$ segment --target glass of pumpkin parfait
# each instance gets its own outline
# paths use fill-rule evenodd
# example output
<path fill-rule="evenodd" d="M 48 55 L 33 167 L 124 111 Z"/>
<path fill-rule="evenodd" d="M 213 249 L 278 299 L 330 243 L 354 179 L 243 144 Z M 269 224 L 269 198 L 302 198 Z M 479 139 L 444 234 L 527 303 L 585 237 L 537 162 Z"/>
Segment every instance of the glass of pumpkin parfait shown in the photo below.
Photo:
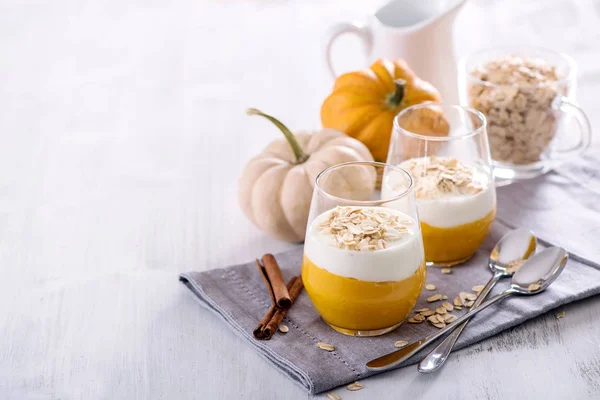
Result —
<path fill-rule="evenodd" d="M 462 263 L 471 257 L 481 245 L 488 232 L 496 214 L 496 196 L 492 170 L 490 152 L 486 130 L 486 120 L 483 114 L 473 109 L 459 106 L 427 103 L 406 108 L 396 116 L 387 162 L 406 169 L 414 180 L 416 200 L 419 214 L 427 264 L 438 266 L 450 266 Z M 394 189 L 382 187 L 383 192 Z M 440 135 L 439 131 L 444 131 L 446 135 Z"/>
<path fill-rule="evenodd" d="M 361 336 L 372 336 L 384 334 L 400 326 L 416 303 L 425 283 L 426 272 L 422 238 L 418 219 L 412 179 L 406 171 L 398 167 L 376 162 L 350 162 L 330 167 L 321 172 L 316 179 L 307 228 L 302 269 L 302 277 L 307 293 L 324 321 L 337 331 L 348 335 Z M 379 178 L 381 183 L 392 182 L 394 187 L 384 193 L 377 189 Z"/>

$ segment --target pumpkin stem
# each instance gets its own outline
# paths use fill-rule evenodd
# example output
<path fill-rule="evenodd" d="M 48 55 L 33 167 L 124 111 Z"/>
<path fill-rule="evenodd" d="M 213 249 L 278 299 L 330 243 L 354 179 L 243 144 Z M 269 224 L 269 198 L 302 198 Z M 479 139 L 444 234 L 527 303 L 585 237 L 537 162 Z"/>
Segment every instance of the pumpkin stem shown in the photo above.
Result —
<path fill-rule="evenodd" d="M 405 92 L 406 80 L 402 79 L 399 78 L 394 81 L 396 88 L 395 92 L 390 96 L 388 100 L 389 104 L 393 107 L 395 107 L 399 106 L 404 96 Z"/>
<path fill-rule="evenodd" d="M 275 118 L 269 115 L 265 114 L 259 110 L 254 108 L 248 108 L 246 111 L 247 115 L 258 115 L 264 117 L 270 121 L 279 128 L 285 137 L 291 148 L 296 158 L 296 163 L 299 164 L 304 162 L 310 157 L 303 150 L 297 141 L 293 134 L 285 125 Z"/>

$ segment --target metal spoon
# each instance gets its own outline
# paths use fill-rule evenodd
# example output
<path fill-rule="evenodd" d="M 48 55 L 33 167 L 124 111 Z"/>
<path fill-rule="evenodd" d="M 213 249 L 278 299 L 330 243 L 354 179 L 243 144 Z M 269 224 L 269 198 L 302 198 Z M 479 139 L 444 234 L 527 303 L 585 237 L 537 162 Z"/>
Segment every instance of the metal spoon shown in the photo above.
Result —
<path fill-rule="evenodd" d="M 513 230 L 507 233 L 500 239 L 491 252 L 488 265 L 493 274 L 475 301 L 471 309 L 476 309 L 482 302 L 500 279 L 506 277 L 511 277 L 516 269 L 508 268 L 510 264 L 519 261 L 528 259 L 535 251 L 537 245 L 537 241 L 533 233 L 526 229 L 521 228 Z M 435 371 L 443 365 L 449 356 L 457 340 L 470 320 L 468 320 L 461 324 L 450 334 L 419 363 L 418 367 L 418 371 L 424 373 L 430 373 Z"/>
<path fill-rule="evenodd" d="M 381 370 L 388 369 L 401 363 L 436 339 L 455 329 L 459 325 L 484 309 L 507 297 L 515 294 L 524 295 L 534 295 L 542 292 L 558 277 L 566 265 L 568 254 L 562 247 L 550 247 L 538 253 L 527 260 L 513 276 L 510 288 L 502 292 L 483 303 L 477 308 L 457 319 L 455 324 L 449 325 L 433 334 L 391 353 L 367 362 L 366 367 L 371 370 Z"/>

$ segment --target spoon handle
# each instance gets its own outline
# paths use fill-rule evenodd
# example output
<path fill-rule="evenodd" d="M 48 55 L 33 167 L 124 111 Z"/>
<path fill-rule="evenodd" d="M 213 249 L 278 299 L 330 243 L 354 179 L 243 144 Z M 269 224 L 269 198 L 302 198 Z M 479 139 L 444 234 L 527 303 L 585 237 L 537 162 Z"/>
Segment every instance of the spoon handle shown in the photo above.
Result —
<path fill-rule="evenodd" d="M 436 347 L 418 364 L 418 371 L 422 373 L 432 373 L 441 367 L 445 362 L 449 356 L 457 340 L 470 320 L 467 320 L 458 326 L 454 325 L 456 329 L 450 334 Z M 501 272 L 496 272 L 489 280 L 475 301 L 471 309 L 472 310 L 477 308 L 487 296 L 491 290 L 503 275 Z"/>
<path fill-rule="evenodd" d="M 453 324 L 449 325 L 433 334 L 428 336 L 402 348 L 398 350 L 370 361 L 366 365 L 369 370 L 380 370 L 387 369 L 399 364 L 407 359 L 438 338 L 444 335 L 448 332 L 455 329 L 455 327 L 491 305 L 515 293 L 511 288 L 506 290 L 483 303 L 477 308 L 473 309 L 456 320 Z"/>

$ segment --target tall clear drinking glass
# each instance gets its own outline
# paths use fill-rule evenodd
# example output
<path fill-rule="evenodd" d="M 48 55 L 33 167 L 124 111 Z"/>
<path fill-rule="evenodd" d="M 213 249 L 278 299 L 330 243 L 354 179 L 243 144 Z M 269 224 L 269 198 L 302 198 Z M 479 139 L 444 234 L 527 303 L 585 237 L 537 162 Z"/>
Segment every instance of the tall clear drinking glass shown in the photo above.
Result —
<path fill-rule="evenodd" d="M 412 179 L 406 171 L 398 167 L 376 162 L 351 162 L 330 167 L 320 173 L 316 179 L 307 228 L 302 269 L 302 278 L 307 292 L 320 315 L 334 330 L 348 335 L 361 336 L 372 336 L 384 334 L 400 326 L 415 304 L 424 286 L 426 273 L 421 232 L 418 219 Z"/>
<path fill-rule="evenodd" d="M 415 192 L 427 264 L 438 266 L 450 266 L 462 263 L 471 257 L 480 246 L 488 232 L 496 213 L 496 195 L 492 171 L 490 152 L 486 131 L 486 120 L 482 113 L 470 108 L 453 105 L 429 103 L 409 107 L 396 116 L 387 162 L 404 168 L 411 174 L 415 182 Z"/>

